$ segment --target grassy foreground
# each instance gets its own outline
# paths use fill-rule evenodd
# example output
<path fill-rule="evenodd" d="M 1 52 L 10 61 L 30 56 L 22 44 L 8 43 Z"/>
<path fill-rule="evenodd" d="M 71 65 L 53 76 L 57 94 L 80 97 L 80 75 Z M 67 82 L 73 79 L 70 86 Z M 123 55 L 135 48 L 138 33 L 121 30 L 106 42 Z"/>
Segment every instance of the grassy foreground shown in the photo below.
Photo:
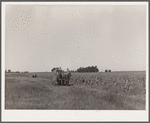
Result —
<path fill-rule="evenodd" d="M 8 109 L 48 109 L 81 110 L 145 110 L 145 103 L 146 101 L 145 96 L 146 90 L 145 92 L 146 80 L 146 72 L 123 72 L 101 73 L 73 73 L 70 82 L 70 86 L 52 86 L 52 82 L 55 78 L 53 74 L 48 72 L 41 73 L 35 73 L 39 76 L 36 78 L 32 78 L 33 73 L 7 73 L 5 79 L 5 108 Z"/>

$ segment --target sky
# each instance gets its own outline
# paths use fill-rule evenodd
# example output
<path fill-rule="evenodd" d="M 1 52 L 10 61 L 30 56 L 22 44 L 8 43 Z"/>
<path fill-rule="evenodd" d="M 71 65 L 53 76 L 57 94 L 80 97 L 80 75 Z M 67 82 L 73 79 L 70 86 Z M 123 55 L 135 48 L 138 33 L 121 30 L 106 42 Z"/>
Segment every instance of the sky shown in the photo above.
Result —
<path fill-rule="evenodd" d="M 79 68 L 79 67 L 96 66 L 98 67 L 99 71 L 104 71 L 105 69 L 109 69 L 113 71 L 135 71 L 146 70 L 146 5 L 77 5 L 6 5 L 5 14 L 5 69 L 10 69 L 13 71 L 46 72 L 50 72 L 52 68 L 57 67 L 61 67 L 64 71 L 68 68 L 71 70 L 75 70 Z"/>

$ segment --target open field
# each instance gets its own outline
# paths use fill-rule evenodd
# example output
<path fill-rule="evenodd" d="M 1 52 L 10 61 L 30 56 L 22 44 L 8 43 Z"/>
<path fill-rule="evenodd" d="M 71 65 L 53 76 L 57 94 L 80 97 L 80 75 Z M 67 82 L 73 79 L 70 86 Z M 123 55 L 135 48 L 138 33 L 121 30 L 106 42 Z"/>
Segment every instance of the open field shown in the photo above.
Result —
<path fill-rule="evenodd" d="M 145 92 L 146 80 L 146 72 L 127 72 L 97 73 L 72 73 L 70 82 L 70 86 L 53 86 L 52 83 L 54 76 L 51 72 L 44 72 L 42 73 L 36 73 L 38 77 L 36 78 L 32 78 L 33 73 L 6 73 L 5 80 L 5 108 L 8 109 L 61 109 L 70 110 L 68 109 L 75 110 L 114 110 L 145 110 L 145 104 L 146 100 L 145 96 L 146 90 Z"/>

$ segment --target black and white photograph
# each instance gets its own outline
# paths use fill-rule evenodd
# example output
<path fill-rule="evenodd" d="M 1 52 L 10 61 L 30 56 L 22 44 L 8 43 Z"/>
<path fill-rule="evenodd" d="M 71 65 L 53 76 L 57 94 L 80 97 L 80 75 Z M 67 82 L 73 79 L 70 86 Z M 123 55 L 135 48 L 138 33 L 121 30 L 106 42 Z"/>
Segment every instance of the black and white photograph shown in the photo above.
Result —
<path fill-rule="evenodd" d="M 149 91 L 148 84 L 148 26 L 148 2 L 2 2 L 2 61 L 2 111 L 2 119 L 5 121 L 28 121 L 93 121 L 122 121 L 136 121 L 148 121 L 148 95 Z"/>

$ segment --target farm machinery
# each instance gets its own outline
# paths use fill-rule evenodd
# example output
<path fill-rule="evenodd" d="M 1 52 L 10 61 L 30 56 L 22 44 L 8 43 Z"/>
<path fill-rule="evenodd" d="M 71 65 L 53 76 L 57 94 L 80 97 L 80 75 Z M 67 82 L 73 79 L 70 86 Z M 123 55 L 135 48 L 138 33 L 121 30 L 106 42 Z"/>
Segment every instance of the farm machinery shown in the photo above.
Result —
<path fill-rule="evenodd" d="M 57 76 L 55 80 L 54 80 L 52 84 L 55 85 L 68 85 L 69 87 L 69 80 L 71 79 L 70 76 L 71 78 L 71 73 L 64 74 L 60 73 L 57 73 L 56 77 Z"/>

